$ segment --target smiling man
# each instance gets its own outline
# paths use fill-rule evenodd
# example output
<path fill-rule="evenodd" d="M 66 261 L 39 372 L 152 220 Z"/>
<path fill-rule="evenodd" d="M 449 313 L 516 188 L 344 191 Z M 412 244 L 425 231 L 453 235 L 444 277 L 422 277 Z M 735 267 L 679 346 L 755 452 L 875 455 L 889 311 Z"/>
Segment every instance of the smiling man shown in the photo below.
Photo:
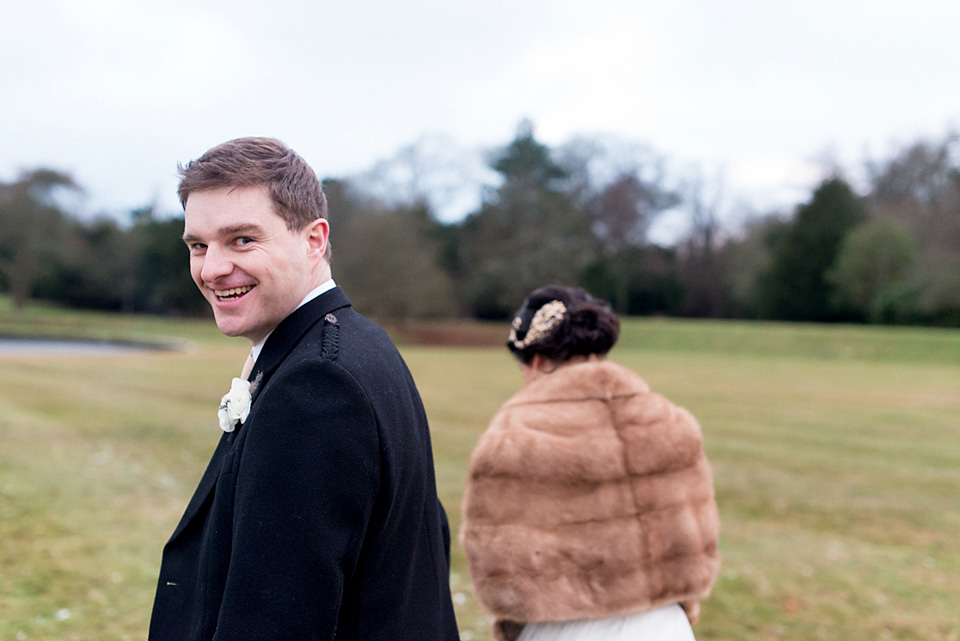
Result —
<path fill-rule="evenodd" d="M 412 377 L 384 331 L 352 310 L 348 299 L 331 278 L 329 232 L 325 199 L 318 177 L 300 156 L 275 139 L 243 138 L 219 145 L 181 169 L 180 194 L 193 279 L 211 306 L 220 331 L 249 339 L 253 347 L 242 377 L 250 383 L 248 412 L 246 383 L 234 387 L 221 409 L 228 415 L 221 440 L 182 519 L 164 549 L 149 635 L 151 641 L 323 639 L 364 640 L 449 640 L 458 638 L 449 589 L 449 529 L 437 496 L 427 420 Z M 229 404 L 243 400 L 244 412 L 234 415 Z"/>

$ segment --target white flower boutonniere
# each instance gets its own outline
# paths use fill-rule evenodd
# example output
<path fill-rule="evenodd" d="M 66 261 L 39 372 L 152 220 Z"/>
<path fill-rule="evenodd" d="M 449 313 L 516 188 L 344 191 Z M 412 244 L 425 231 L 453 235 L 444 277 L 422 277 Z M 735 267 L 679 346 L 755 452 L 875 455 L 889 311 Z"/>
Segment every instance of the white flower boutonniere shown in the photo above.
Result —
<path fill-rule="evenodd" d="M 218 412 L 220 428 L 226 432 L 233 432 L 237 424 L 243 423 L 249 414 L 251 403 L 251 385 L 249 381 L 239 378 L 233 378 L 230 391 L 222 397 Z"/>

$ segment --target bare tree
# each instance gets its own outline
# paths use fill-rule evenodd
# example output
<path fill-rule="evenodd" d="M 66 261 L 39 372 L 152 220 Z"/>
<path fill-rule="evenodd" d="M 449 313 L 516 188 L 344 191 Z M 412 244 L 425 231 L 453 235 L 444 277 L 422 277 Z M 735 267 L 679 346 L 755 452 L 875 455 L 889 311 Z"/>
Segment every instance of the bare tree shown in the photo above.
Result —
<path fill-rule="evenodd" d="M 354 189 L 391 207 L 411 207 L 425 205 L 439 218 L 445 220 L 458 218 L 479 206 L 479 195 L 484 185 L 495 185 L 498 181 L 496 175 L 484 164 L 480 150 L 465 149 L 448 136 L 423 136 L 417 141 L 400 149 L 396 154 L 378 162 L 369 170 L 348 178 Z"/>
<path fill-rule="evenodd" d="M 700 317 L 718 317 L 726 314 L 729 297 L 729 286 L 725 266 L 721 262 L 721 210 L 724 200 L 724 179 L 719 171 L 715 178 L 709 180 L 698 168 L 682 187 L 682 206 L 689 218 L 689 231 L 680 244 L 680 276 L 685 292 L 682 313 Z"/>
<path fill-rule="evenodd" d="M 889 160 L 868 164 L 871 186 L 868 204 L 873 219 L 892 219 L 908 230 L 916 241 L 917 255 L 912 278 L 920 313 L 927 318 L 952 323 L 960 323 L 960 134 L 951 131 L 940 141 L 919 141 L 904 147 Z"/>
<path fill-rule="evenodd" d="M 0 270 L 10 285 L 15 306 L 20 309 L 29 298 L 37 271 L 46 254 L 53 250 L 64 227 L 65 218 L 57 201 L 58 192 L 63 189 L 80 190 L 70 175 L 54 170 L 41 168 L 21 173 L 16 182 L 0 186 Z"/>

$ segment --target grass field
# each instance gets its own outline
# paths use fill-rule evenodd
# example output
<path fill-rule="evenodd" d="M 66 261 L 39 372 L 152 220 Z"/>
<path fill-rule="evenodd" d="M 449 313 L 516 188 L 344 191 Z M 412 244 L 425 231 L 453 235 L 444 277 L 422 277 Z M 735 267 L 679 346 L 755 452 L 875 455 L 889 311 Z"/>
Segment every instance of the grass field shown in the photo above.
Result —
<path fill-rule="evenodd" d="M 692 410 L 702 422 L 721 512 L 723 568 L 696 631 L 699 640 L 960 639 L 960 331 L 630 319 L 611 357 L 635 369 L 657 390 Z M 57 312 L 35 306 L 17 314 L 0 298 L 0 334 L 80 334 L 109 338 L 176 340 L 181 350 L 110 356 L 0 356 L 0 641 L 31 639 L 145 639 L 161 547 L 179 518 L 219 436 L 214 407 L 244 358 L 246 343 L 220 336 L 212 323 Z M 431 420 L 440 492 L 456 532 L 468 456 L 491 414 L 520 385 L 520 373 L 503 349 L 401 346 L 417 380 Z M 464 641 L 488 639 L 487 620 L 473 600 L 462 552 L 455 544 L 451 582 Z"/>

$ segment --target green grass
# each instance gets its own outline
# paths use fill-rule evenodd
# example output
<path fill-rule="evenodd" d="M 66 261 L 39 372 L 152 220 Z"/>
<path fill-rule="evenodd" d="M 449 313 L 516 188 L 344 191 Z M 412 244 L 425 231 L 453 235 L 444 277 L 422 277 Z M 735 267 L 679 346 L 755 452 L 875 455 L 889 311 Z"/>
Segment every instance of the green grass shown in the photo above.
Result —
<path fill-rule="evenodd" d="M 851 359 L 873 361 L 929 362 L 957 365 L 960 361 L 960 330 L 940 328 L 777 323 L 771 322 L 680 320 L 676 319 L 628 319 L 623 322 L 623 335 L 619 344 L 619 350 L 673 351 L 734 355 L 741 354 L 778 359 L 788 357 L 823 360 Z"/>
<path fill-rule="evenodd" d="M 657 390 L 692 410 L 702 422 L 721 512 L 723 568 L 696 631 L 699 640 L 850 639 L 960 640 L 956 603 L 960 600 L 960 378 L 960 332 L 944 330 L 629 319 L 612 358 L 635 369 Z M 212 323 L 70 312 L 33 307 L 16 314 L 0 298 L 0 333 L 51 332 L 131 338 L 162 336 L 188 340 L 192 349 L 113 356 L 0 356 L 0 639 L 144 639 L 162 547 L 179 517 L 219 437 L 213 409 L 244 357 L 245 342 L 220 336 Z M 521 384 L 520 372 L 504 349 L 403 346 L 431 419 L 440 493 L 456 533 L 468 455 L 493 412 Z M 488 639 L 488 621 L 473 599 L 463 554 L 455 544 L 451 582 L 464 641 Z"/>

